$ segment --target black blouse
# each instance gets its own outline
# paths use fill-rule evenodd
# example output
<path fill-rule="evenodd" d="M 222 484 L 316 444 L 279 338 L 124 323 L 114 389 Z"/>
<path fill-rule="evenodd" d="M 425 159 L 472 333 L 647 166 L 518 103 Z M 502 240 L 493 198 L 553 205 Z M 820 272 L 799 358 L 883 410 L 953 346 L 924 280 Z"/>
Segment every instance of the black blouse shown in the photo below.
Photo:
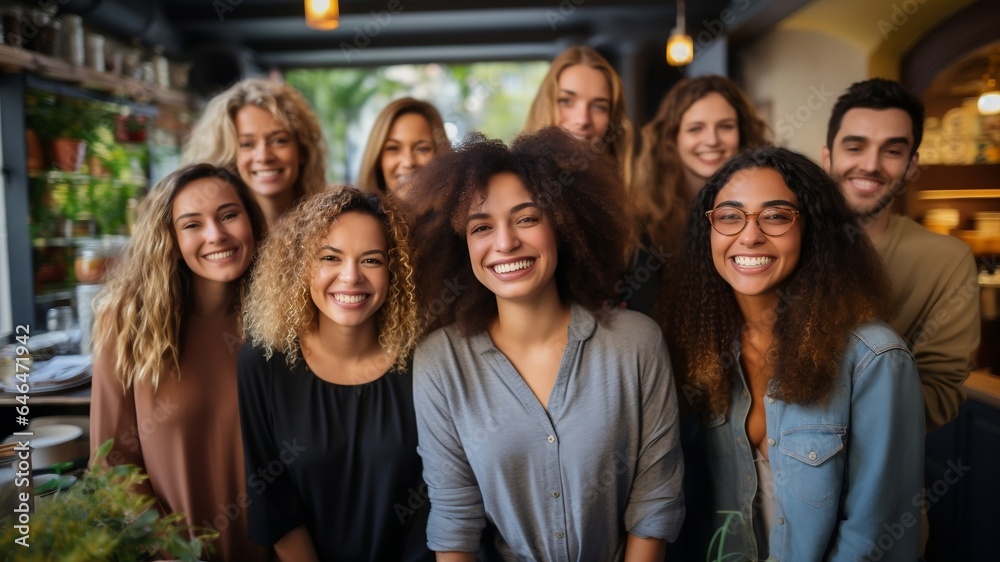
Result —
<path fill-rule="evenodd" d="M 411 372 L 390 371 L 371 383 L 349 386 L 328 383 L 312 373 L 302 359 L 290 370 L 282 353 L 275 353 L 266 361 L 261 350 L 246 344 L 240 352 L 238 366 L 238 390 L 247 479 L 250 539 L 271 546 L 302 523 L 308 528 L 320 560 L 382 561 L 399 560 L 434 560 L 426 545 L 427 491 L 421 476 L 422 465 L 418 455 Z"/>

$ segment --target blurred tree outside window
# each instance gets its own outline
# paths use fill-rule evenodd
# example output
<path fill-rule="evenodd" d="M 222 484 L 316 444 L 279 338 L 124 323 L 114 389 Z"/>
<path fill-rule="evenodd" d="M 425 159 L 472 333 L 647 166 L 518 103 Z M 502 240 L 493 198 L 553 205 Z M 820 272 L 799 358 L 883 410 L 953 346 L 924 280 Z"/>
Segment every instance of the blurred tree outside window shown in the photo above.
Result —
<path fill-rule="evenodd" d="M 302 69 L 285 72 L 286 82 L 299 90 L 313 106 L 328 142 L 328 179 L 333 183 L 353 183 L 357 178 L 361 159 L 370 131 L 379 112 L 392 100 L 408 96 L 433 103 L 441 113 L 447 133 L 453 144 L 459 142 L 469 133 L 475 131 L 509 142 L 521 131 L 531 104 L 548 69 L 550 62 L 489 62 L 460 65 L 450 64 L 398 65 L 375 68 Z"/>

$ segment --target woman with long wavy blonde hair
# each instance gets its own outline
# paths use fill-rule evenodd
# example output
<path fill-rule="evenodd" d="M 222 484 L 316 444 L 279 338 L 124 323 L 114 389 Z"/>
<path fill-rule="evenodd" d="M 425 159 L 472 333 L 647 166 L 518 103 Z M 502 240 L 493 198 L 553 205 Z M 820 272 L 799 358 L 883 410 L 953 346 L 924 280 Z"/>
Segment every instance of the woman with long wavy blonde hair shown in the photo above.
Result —
<path fill-rule="evenodd" d="M 626 187 L 632 183 L 633 127 L 626 111 L 623 86 L 620 78 L 609 62 L 592 48 L 585 46 L 574 46 L 565 50 L 553 60 L 530 109 L 523 133 L 533 133 L 549 126 L 558 126 L 578 137 L 590 141 L 591 147 L 614 156 Z"/>
<path fill-rule="evenodd" d="M 318 119 L 307 101 L 297 90 L 286 84 L 266 79 L 252 78 L 241 81 L 211 99 L 191 132 L 182 156 L 183 163 L 206 162 L 225 168 L 241 177 L 253 192 L 270 226 L 301 197 L 323 190 L 326 185 L 326 145 Z"/>
<path fill-rule="evenodd" d="M 358 185 L 366 190 L 377 190 L 383 193 L 393 193 L 402 198 L 407 190 L 399 188 L 406 185 L 414 173 L 436 156 L 451 151 L 451 144 L 445 131 L 441 115 L 431 103 L 408 97 L 391 101 L 378 115 L 371 131 L 361 164 Z"/>
<path fill-rule="evenodd" d="M 120 263 L 108 274 L 95 305 L 95 335 L 90 432 L 92 449 L 112 437 L 114 445 L 106 460 L 113 465 L 134 464 L 150 475 L 139 491 L 153 498 L 161 513 L 186 513 L 188 525 L 212 528 L 220 533 L 214 556 L 202 555 L 211 560 L 267 560 L 269 552 L 246 539 L 247 518 L 239 509 L 233 516 L 222 509 L 238 504 L 246 492 L 242 445 L 231 436 L 240 430 L 236 384 L 237 351 L 242 342 L 238 311 L 243 297 L 243 283 L 253 262 L 257 243 L 263 235 L 264 221 L 250 191 L 238 176 L 206 163 L 183 167 L 160 181 L 140 203 L 136 230 Z"/>
<path fill-rule="evenodd" d="M 250 491 L 250 538 L 259 544 L 274 545 L 281 560 L 433 560 L 425 544 L 426 501 L 420 499 L 422 484 L 409 361 L 419 330 L 406 223 L 392 205 L 380 196 L 342 185 L 307 198 L 279 221 L 263 246 L 244 311 L 244 324 L 249 342 L 239 356 L 239 399 Z M 271 470 L 276 458 L 284 463 L 280 471 Z"/>

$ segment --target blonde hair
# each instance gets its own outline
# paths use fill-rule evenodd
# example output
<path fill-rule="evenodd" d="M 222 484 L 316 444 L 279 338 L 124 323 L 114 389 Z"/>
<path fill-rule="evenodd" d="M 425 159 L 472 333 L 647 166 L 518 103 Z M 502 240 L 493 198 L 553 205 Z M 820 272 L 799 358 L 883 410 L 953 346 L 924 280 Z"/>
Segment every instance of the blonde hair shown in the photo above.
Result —
<path fill-rule="evenodd" d="M 718 93 L 736 110 L 740 150 L 767 144 L 768 127 L 758 116 L 750 100 L 732 80 L 721 76 L 710 75 L 679 81 L 664 98 L 654 119 L 642 128 L 642 146 L 636 161 L 632 188 L 642 213 L 641 218 L 651 243 L 656 247 L 663 246 L 666 250 L 675 247 L 687 217 L 692 198 L 683 185 L 684 169 L 677 147 L 677 138 L 683 116 L 693 104 L 711 93 Z"/>
<path fill-rule="evenodd" d="M 310 105 L 297 90 L 283 83 L 262 79 L 252 78 L 240 81 L 210 100 L 201 116 L 194 126 L 182 155 L 182 163 L 207 162 L 226 169 L 238 175 L 236 164 L 239 143 L 235 123 L 236 113 L 245 106 L 254 105 L 267 111 L 296 138 L 302 163 L 299 177 L 292 189 L 295 199 L 324 190 L 326 183 L 326 145 L 320 125 Z"/>
<path fill-rule="evenodd" d="M 255 239 L 258 243 L 263 237 L 264 219 L 252 193 L 240 177 L 216 166 L 202 163 L 183 167 L 164 178 L 154 186 L 139 205 L 135 232 L 123 253 L 120 263 L 109 272 L 95 301 L 94 348 L 98 353 L 113 353 L 114 371 L 125 389 L 139 382 L 150 382 L 155 391 L 162 374 L 171 371 L 179 375 L 180 333 L 189 299 L 191 271 L 179 256 L 172 218 L 173 201 L 182 188 L 198 179 L 215 178 L 233 187 L 247 212 Z M 236 304 L 237 310 L 244 296 L 244 285 L 241 281 Z M 252 264 L 240 279 L 247 279 Z"/>
<path fill-rule="evenodd" d="M 385 302 L 376 314 L 379 344 L 394 356 L 396 368 L 404 369 L 419 332 L 417 309 L 407 227 L 402 216 L 387 199 L 377 194 L 366 194 L 351 186 L 336 186 L 307 198 L 281 218 L 262 245 L 243 312 L 244 329 L 248 340 L 261 348 L 269 359 L 274 351 L 284 353 L 290 366 L 296 363 L 300 355 L 300 336 L 318 325 L 319 312 L 310 295 L 310 282 L 319 249 L 331 223 L 342 213 L 352 211 L 361 212 L 374 217 L 382 224 L 388 244 L 388 264 L 390 275 L 389 293 Z"/>
<path fill-rule="evenodd" d="M 443 120 L 438 110 L 430 103 L 409 97 L 405 97 L 391 102 L 379 113 L 372 128 L 362 159 L 357 185 L 366 190 L 378 190 L 384 193 L 387 188 L 380 161 L 383 147 L 388 138 L 391 127 L 398 117 L 410 113 L 418 114 L 425 118 L 431 130 L 435 156 L 451 151 L 451 145 L 444 128 Z"/>
<path fill-rule="evenodd" d="M 630 185 L 632 176 L 633 140 L 633 126 L 627 115 L 624 98 L 624 91 L 620 78 L 610 63 L 594 50 L 586 46 L 574 46 L 562 52 L 553 60 L 530 109 L 523 133 L 534 133 L 545 127 L 559 125 L 558 97 L 559 91 L 559 77 L 565 69 L 575 65 L 581 64 L 600 71 L 606 76 L 611 90 L 611 110 L 608 128 L 602 140 L 607 147 L 609 153 L 615 157 L 625 185 Z"/>

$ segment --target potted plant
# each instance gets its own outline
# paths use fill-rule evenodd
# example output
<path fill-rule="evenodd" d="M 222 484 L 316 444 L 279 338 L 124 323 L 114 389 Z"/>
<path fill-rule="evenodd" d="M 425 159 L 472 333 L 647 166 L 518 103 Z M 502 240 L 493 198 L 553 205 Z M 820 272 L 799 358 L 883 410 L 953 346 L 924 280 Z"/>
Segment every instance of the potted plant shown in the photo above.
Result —
<path fill-rule="evenodd" d="M 95 135 L 98 128 L 102 123 L 109 122 L 111 118 L 107 110 L 98 103 L 75 98 L 70 98 L 38 92 L 31 95 L 28 100 L 28 110 L 29 126 L 43 138 L 51 143 L 53 163 L 59 170 L 73 172 L 79 171 L 87 152 L 87 142 Z"/>
<path fill-rule="evenodd" d="M 48 560 L 73 561 L 128 561 L 145 560 L 152 556 L 164 555 L 190 562 L 197 561 L 208 542 L 218 537 L 215 531 L 189 528 L 184 522 L 184 514 L 159 515 L 153 500 L 130 491 L 148 477 L 137 467 L 129 465 L 106 467 L 102 461 L 111 449 L 112 441 L 108 440 L 97 450 L 94 466 L 67 490 L 58 492 L 52 498 L 39 506 L 31 518 L 30 546 L 26 548 L 14 542 L 20 535 L 10 520 L 3 523 L 0 538 L 8 549 L 3 559 L 28 562 Z"/>

